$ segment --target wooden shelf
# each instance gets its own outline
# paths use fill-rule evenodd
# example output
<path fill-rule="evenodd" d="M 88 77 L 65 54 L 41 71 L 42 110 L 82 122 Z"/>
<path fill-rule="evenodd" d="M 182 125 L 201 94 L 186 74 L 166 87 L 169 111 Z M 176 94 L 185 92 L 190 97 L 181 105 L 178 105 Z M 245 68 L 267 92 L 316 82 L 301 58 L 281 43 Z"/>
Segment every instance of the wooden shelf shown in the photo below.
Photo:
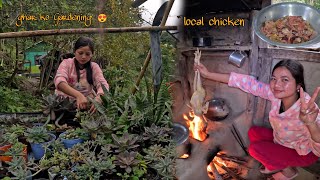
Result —
<path fill-rule="evenodd" d="M 201 51 L 220 51 L 227 50 L 225 51 L 232 50 L 237 50 L 246 51 L 251 50 L 251 46 L 213 46 L 209 47 L 187 47 L 181 48 L 181 52 L 195 51 L 195 50 L 199 49 Z"/>
<path fill-rule="evenodd" d="M 212 54 L 212 52 L 216 52 L 221 53 L 221 55 L 225 54 L 229 54 L 231 53 L 227 51 L 232 51 L 236 50 L 247 51 L 251 50 L 251 46 L 213 46 L 209 47 L 184 47 L 182 48 L 181 46 L 180 51 L 181 53 L 186 56 L 193 56 L 193 54 L 198 48 L 202 53 L 204 55 L 215 56 L 213 55 L 217 53 Z"/>

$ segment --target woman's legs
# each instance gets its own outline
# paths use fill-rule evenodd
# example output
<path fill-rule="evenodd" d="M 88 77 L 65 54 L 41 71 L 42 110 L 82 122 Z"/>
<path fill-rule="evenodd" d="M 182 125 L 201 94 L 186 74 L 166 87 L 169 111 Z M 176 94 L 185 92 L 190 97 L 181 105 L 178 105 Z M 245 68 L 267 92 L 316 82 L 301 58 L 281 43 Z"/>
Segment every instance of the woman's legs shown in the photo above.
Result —
<path fill-rule="evenodd" d="M 257 126 L 253 126 L 249 129 L 248 134 L 248 136 L 251 144 L 252 143 L 262 141 L 268 141 L 273 142 L 273 130 L 269 128 L 266 128 Z"/>
<path fill-rule="evenodd" d="M 259 127 L 252 127 L 248 133 L 251 143 L 249 147 L 249 152 L 251 156 L 263 164 L 269 171 L 275 170 L 279 170 L 287 168 L 287 167 L 306 166 L 310 165 L 317 161 L 318 157 L 311 153 L 304 156 L 300 156 L 294 149 L 288 148 L 273 142 L 273 136 L 270 138 L 272 134 L 272 130 L 267 128 Z"/>

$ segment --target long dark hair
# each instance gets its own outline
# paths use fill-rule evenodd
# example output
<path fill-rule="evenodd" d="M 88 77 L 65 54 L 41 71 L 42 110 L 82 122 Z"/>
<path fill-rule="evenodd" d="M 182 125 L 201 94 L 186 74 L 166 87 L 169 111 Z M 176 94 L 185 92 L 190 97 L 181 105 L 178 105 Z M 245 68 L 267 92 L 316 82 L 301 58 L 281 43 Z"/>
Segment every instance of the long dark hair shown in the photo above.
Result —
<path fill-rule="evenodd" d="M 304 79 L 304 69 L 302 65 L 298 61 L 290 60 L 281 60 L 275 65 L 272 71 L 272 75 L 275 70 L 276 69 L 280 67 L 284 67 L 289 70 L 292 75 L 293 76 L 295 80 L 297 85 L 299 85 L 304 89 L 302 90 L 306 91 Z M 300 98 L 300 93 L 298 93 L 298 97 Z"/>
<path fill-rule="evenodd" d="M 74 47 L 74 54 L 76 50 L 82 47 L 88 46 L 93 54 L 94 52 L 94 44 L 91 38 L 85 37 L 81 37 L 75 42 Z M 86 69 L 87 76 L 87 80 L 89 84 L 93 85 L 93 80 L 92 73 L 93 75 L 91 64 L 91 60 L 84 64 L 84 68 Z M 77 60 L 75 58 L 75 64 L 76 70 L 78 81 L 79 83 L 80 77 L 80 66 Z"/>

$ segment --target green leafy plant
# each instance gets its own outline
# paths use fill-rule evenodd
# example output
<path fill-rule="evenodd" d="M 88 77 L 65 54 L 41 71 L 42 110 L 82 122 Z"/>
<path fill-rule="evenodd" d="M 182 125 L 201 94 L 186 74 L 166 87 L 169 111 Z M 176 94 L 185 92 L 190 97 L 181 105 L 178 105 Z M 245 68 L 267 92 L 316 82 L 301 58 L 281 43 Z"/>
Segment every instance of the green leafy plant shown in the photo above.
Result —
<path fill-rule="evenodd" d="M 111 147 L 116 148 L 115 152 L 125 152 L 123 151 L 134 149 L 138 147 L 140 145 L 136 144 L 136 143 L 139 137 L 133 134 L 125 133 L 120 137 L 116 136 L 118 135 L 112 134 L 113 143 Z"/>
<path fill-rule="evenodd" d="M 154 124 L 152 124 L 151 127 L 145 127 L 145 132 L 143 134 L 143 140 L 147 140 L 151 141 L 151 144 L 160 143 L 165 142 L 163 143 L 167 143 L 171 141 L 169 134 L 172 129 L 167 127 L 161 127 L 157 126 Z"/>
<path fill-rule="evenodd" d="M 27 129 L 25 133 L 26 138 L 27 136 L 27 141 L 31 143 L 41 143 L 49 141 L 50 137 L 50 136 L 47 131 L 43 126 L 34 126 L 36 127 L 28 128 Z"/>
<path fill-rule="evenodd" d="M 24 132 L 26 128 L 24 126 L 17 124 L 13 124 L 13 125 L 9 127 L 6 131 L 9 133 L 14 133 L 19 136 L 25 135 L 24 134 Z"/>
<path fill-rule="evenodd" d="M 147 149 L 142 150 L 146 153 L 145 159 L 150 163 L 151 163 L 160 159 L 161 158 L 165 157 L 167 155 L 165 150 L 164 149 L 161 145 L 156 144 L 151 146 Z"/>
<path fill-rule="evenodd" d="M 1 137 L 2 137 L 0 141 L 0 145 L 13 144 L 17 143 L 18 141 L 18 135 L 16 133 L 12 133 L 6 132 L 8 133 L 2 133 L 2 136 L 0 132 Z"/>
<path fill-rule="evenodd" d="M 79 139 L 88 140 L 89 138 L 88 133 L 82 129 L 81 128 L 78 128 L 74 129 L 69 129 L 66 131 L 65 132 L 65 133 L 61 135 L 61 138 L 66 139 Z"/>
<path fill-rule="evenodd" d="M 56 166 L 60 168 L 62 170 L 69 169 L 71 164 L 70 162 L 71 162 L 70 150 L 68 149 L 62 149 L 59 151 L 54 151 L 51 155 L 50 154 L 48 159 L 48 155 L 44 158 L 39 161 L 41 161 L 40 163 L 43 168 L 48 168 L 52 166 Z"/>
<path fill-rule="evenodd" d="M 175 175 L 175 162 L 176 158 L 175 151 L 175 145 L 172 141 L 170 143 L 164 146 L 162 146 L 158 144 L 150 146 L 148 149 L 144 149 L 145 154 L 146 152 L 145 158 L 150 166 L 150 167 L 154 169 L 162 176 L 166 179 L 173 179 Z"/>
<path fill-rule="evenodd" d="M 18 136 L 16 133 L 12 133 L 8 132 L 4 134 L 2 136 L 0 132 L 0 136 L 2 137 L 0 141 L 0 146 L 9 145 L 10 145 L 10 148 L 8 150 L 4 151 L 0 150 L 0 156 L 12 156 L 10 157 L 19 156 L 17 157 L 25 155 L 23 152 L 24 148 L 27 146 L 18 141 Z"/>
<path fill-rule="evenodd" d="M 4 153 L 4 155 L 13 156 L 22 156 L 24 155 L 23 153 L 23 149 L 27 146 L 19 142 L 17 142 L 13 144 L 12 145 L 7 152 Z"/>
<path fill-rule="evenodd" d="M 17 89 L 13 89 L 6 87 L 0 87 L 0 95 L 1 93 L 0 100 L 0 106 L 1 112 L 11 113 L 16 112 L 26 112 L 39 111 L 41 108 L 41 102 L 39 99 L 35 98 L 29 93 L 20 91 Z"/>
<path fill-rule="evenodd" d="M 9 166 L 9 169 L 8 167 L 9 172 L 13 174 L 17 179 L 26 179 L 28 175 L 27 171 L 26 170 L 26 165 L 24 159 L 21 157 L 14 156 L 11 162 L 8 162 Z"/>
<path fill-rule="evenodd" d="M 68 97 L 66 98 L 63 96 L 54 94 L 50 94 L 47 96 L 43 96 L 43 103 L 44 101 L 43 110 L 44 114 L 50 116 L 50 120 L 56 120 L 56 115 L 54 114 L 58 111 L 62 111 L 67 110 L 65 111 L 70 111 L 75 109 L 74 100 L 70 100 Z"/>
<path fill-rule="evenodd" d="M 174 179 L 175 171 L 175 166 L 174 168 L 175 163 L 175 159 L 170 157 L 171 156 L 167 156 L 163 158 L 160 158 L 153 166 L 153 168 L 155 168 L 159 174 L 163 176 L 166 179 Z"/>
<path fill-rule="evenodd" d="M 85 111 L 83 112 L 77 111 L 76 118 L 79 122 L 80 121 L 81 126 L 89 132 L 93 133 L 92 132 L 96 133 L 98 132 L 111 133 L 118 130 L 119 129 L 120 129 L 124 126 L 116 126 L 116 124 L 114 122 L 114 118 L 108 116 L 104 114 L 102 115 L 97 113 L 93 114 L 88 113 L 90 112 Z M 98 104 L 97 107 L 99 108 Z"/>
<path fill-rule="evenodd" d="M 124 168 L 127 173 L 131 173 L 133 167 L 139 164 L 139 160 L 136 159 L 136 158 L 138 154 L 137 152 L 131 152 L 125 151 L 116 156 L 116 159 L 115 164 L 120 166 L 120 168 Z"/>

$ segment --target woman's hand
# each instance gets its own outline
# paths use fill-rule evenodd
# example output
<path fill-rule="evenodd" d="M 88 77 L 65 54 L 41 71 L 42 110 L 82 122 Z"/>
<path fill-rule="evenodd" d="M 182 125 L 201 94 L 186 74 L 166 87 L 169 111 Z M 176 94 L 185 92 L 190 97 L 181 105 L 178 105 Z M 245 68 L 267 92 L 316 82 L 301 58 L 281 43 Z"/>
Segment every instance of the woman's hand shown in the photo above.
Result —
<path fill-rule="evenodd" d="M 94 104 L 95 103 L 92 103 L 89 111 L 91 114 L 94 114 L 96 111 L 97 110 Z M 102 101 L 99 95 L 95 97 L 94 100 L 100 104 L 102 103 Z"/>
<path fill-rule="evenodd" d="M 76 97 L 77 107 L 79 110 L 83 110 L 87 109 L 88 100 L 87 99 L 83 94 L 79 93 L 78 97 L 77 95 Z"/>
<path fill-rule="evenodd" d="M 319 112 L 319 110 L 316 105 L 315 102 L 316 99 L 319 93 L 320 89 L 320 87 L 317 87 L 312 96 L 309 102 L 307 104 L 305 101 L 304 93 L 303 88 L 300 88 L 300 100 L 301 102 L 300 113 L 299 117 L 301 121 L 303 121 L 306 125 L 310 125 L 314 123 L 315 122 Z"/>
<path fill-rule="evenodd" d="M 207 78 L 210 73 L 205 66 L 201 63 L 200 62 L 198 66 L 195 62 L 194 67 L 195 72 L 196 70 L 200 70 L 199 71 L 202 77 L 203 76 L 205 78 Z"/>

